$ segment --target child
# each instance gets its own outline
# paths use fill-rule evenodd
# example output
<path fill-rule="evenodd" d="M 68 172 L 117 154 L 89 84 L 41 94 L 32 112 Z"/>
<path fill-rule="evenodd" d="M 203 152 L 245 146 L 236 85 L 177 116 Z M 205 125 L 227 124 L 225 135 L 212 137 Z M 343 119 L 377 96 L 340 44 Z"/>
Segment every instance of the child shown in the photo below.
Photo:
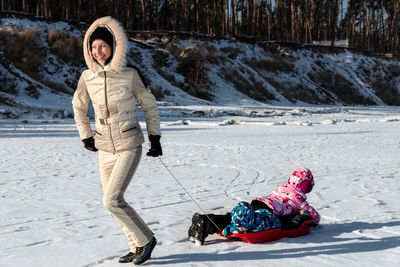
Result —
<path fill-rule="evenodd" d="M 250 232 L 257 232 L 265 230 L 277 228 L 281 227 L 281 224 L 279 218 L 268 210 L 266 209 L 259 209 L 254 211 L 252 207 L 248 202 L 242 201 L 236 206 L 234 208 L 230 213 L 231 217 L 231 224 L 227 226 L 222 230 L 222 234 L 225 236 L 232 234 L 238 234 Z"/>
<path fill-rule="evenodd" d="M 205 239 L 209 234 L 213 234 L 221 231 L 225 235 L 237 232 L 255 232 L 280 227 L 284 229 L 291 229 L 297 227 L 301 221 L 308 219 L 312 219 L 311 226 L 315 226 L 320 222 L 320 217 L 317 211 L 306 202 L 306 194 L 310 192 L 314 185 L 314 181 L 313 176 L 310 170 L 305 168 L 298 168 L 291 175 L 287 183 L 278 186 L 268 197 L 255 199 L 248 205 L 239 203 L 231 212 L 224 215 L 218 215 L 210 214 L 206 215 L 194 214 L 192 218 L 192 224 L 188 231 L 189 239 L 193 242 L 203 244 Z M 234 216 L 241 206 L 245 207 L 246 213 L 250 215 L 250 219 L 244 219 L 253 222 L 240 230 L 240 223 L 237 223 Z M 266 221 L 275 221 L 274 214 L 279 220 L 280 224 L 268 224 L 270 228 L 266 227 Z M 254 220 L 251 216 L 255 214 L 258 219 Z"/>

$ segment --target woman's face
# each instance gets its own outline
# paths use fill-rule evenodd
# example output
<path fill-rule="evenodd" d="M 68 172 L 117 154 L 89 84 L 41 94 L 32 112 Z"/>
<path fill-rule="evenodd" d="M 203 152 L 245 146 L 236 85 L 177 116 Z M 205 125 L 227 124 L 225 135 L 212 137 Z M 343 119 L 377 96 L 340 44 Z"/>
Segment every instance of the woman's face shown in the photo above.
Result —
<path fill-rule="evenodd" d="M 92 52 L 92 54 L 95 60 L 102 65 L 109 59 L 112 54 L 112 50 L 110 46 L 104 41 L 100 39 L 97 39 L 92 42 L 92 48 L 91 46 Z"/>

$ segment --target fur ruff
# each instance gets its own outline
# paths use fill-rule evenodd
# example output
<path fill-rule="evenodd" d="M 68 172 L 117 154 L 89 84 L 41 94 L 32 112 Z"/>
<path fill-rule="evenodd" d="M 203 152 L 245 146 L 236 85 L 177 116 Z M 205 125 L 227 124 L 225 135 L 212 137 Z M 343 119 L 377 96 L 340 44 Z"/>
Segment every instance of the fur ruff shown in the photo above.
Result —
<path fill-rule="evenodd" d="M 100 71 L 101 67 L 95 60 L 92 55 L 91 50 L 89 46 L 89 40 L 91 35 L 97 27 L 107 27 L 114 36 L 114 47 L 112 60 L 109 64 L 111 69 L 117 72 L 119 72 L 123 70 L 127 64 L 126 56 L 128 43 L 127 37 L 125 32 L 121 24 L 116 20 L 109 16 L 97 19 L 93 22 L 86 32 L 85 37 L 83 43 L 83 49 L 85 61 L 88 67 L 91 71 L 95 72 Z"/>

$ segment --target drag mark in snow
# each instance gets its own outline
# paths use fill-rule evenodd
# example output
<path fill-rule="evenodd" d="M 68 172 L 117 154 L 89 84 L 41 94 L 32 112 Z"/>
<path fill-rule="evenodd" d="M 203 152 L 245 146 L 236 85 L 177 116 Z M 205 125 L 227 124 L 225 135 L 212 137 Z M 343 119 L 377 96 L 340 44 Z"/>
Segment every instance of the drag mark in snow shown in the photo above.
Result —
<path fill-rule="evenodd" d="M 83 218 L 76 220 L 65 221 L 64 223 L 66 224 L 70 224 L 80 222 L 94 220 L 101 218 L 106 218 L 104 217 L 108 218 L 108 215 L 105 215 L 101 216 L 95 216 L 91 217 Z"/>
<path fill-rule="evenodd" d="M 255 168 L 250 167 L 247 169 L 239 169 L 236 167 L 230 167 L 235 170 L 236 174 L 227 185 L 224 191 L 225 196 L 235 201 L 243 201 L 241 200 L 249 201 L 255 197 L 257 186 L 265 181 L 263 172 Z"/>
<path fill-rule="evenodd" d="M 266 179 L 262 179 L 259 181 L 258 182 L 259 178 L 264 178 L 264 173 L 260 170 L 253 168 L 256 173 L 256 174 L 253 180 L 252 180 L 250 189 L 247 191 L 247 195 L 251 198 L 255 197 L 256 188 L 259 184 L 264 182 L 265 180 Z M 250 202 L 250 199 L 249 200 Z"/>
<path fill-rule="evenodd" d="M 222 251 L 222 253 L 226 252 L 230 252 L 235 251 L 241 248 L 241 246 L 236 245 L 233 245 L 229 246 L 223 249 L 218 251 L 217 253 L 220 254 Z"/>
<path fill-rule="evenodd" d="M 6 250 L 15 249 L 24 248 L 33 247 L 39 245 L 45 244 L 46 245 L 51 245 L 52 241 L 53 240 L 42 240 L 44 241 L 39 241 L 31 243 L 25 244 L 25 245 L 10 247 L 6 247 L 2 249 Z"/>
<path fill-rule="evenodd" d="M 242 174 L 242 172 L 234 167 L 230 167 L 236 170 L 236 174 L 232 179 L 227 185 L 224 191 L 226 196 L 231 199 L 236 200 L 236 198 L 232 198 L 232 188 L 237 185 L 237 180 Z"/>
<path fill-rule="evenodd" d="M 189 200 L 185 200 L 181 201 L 173 202 L 164 203 L 160 205 L 144 207 L 141 208 L 141 210 L 147 210 L 161 208 L 163 207 L 174 206 L 182 204 L 185 204 L 191 201 Z"/>
<path fill-rule="evenodd" d="M 44 241 L 40 241 L 32 243 L 26 245 L 24 246 L 28 247 L 34 246 L 42 244 L 47 244 L 51 243 L 52 240 L 46 240 Z"/>
<path fill-rule="evenodd" d="M 107 257 L 99 260 L 95 262 L 83 265 L 82 267 L 87 267 L 98 266 L 96 265 L 102 264 L 108 261 L 111 261 L 120 256 L 121 255 L 116 255 L 108 257 Z"/>

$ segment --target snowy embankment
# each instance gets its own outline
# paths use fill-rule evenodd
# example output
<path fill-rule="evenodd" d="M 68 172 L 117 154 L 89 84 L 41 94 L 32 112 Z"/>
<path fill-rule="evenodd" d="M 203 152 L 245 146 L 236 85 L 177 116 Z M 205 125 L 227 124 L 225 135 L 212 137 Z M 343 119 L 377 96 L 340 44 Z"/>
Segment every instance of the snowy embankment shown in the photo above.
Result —
<path fill-rule="evenodd" d="M 220 117 L 216 116 L 202 117 L 167 117 L 167 110 L 162 110 L 162 142 L 164 153 L 162 160 L 207 213 L 225 213 L 241 200 L 250 200 L 254 197 L 267 195 L 276 186 L 284 182 L 295 168 L 301 166 L 310 168 L 314 174 L 316 185 L 307 200 L 321 213 L 321 225 L 306 236 L 253 245 L 216 236 L 209 237 L 204 246 L 196 246 L 187 240 L 187 232 L 192 214 L 199 210 L 156 158 L 142 157 L 142 162 L 126 194 L 126 198 L 149 225 L 159 240 L 151 260 L 145 265 L 186 266 L 226 266 L 230 264 L 246 266 L 396 266 L 400 261 L 400 205 L 398 200 L 400 191 L 398 160 L 400 156 L 400 108 L 376 108 L 320 109 L 300 109 L 277 108 L 258 112 L 269 116 Z M 63 120 L 54 122 L 3 120 L 0 124 L 0 145 L 1 149 L 0 170 L 0 266 L 119 266 L 118 257 L 126 252 L 127 244 L 121 231 L 102 205 L 102 195 L 96 154 L 85 150 L 82 146 L 72 120 Z"/>
<path fill-rule="evenodd" d="M 251 44 L 240 42 L 234 39 L 226 40 L 212 39 L 208 40 L 182 39 L 166 35 L 147 39 L 130 38 L 127 60 L 129 64 L 139 67 L 146 78 L 150 90 L 167 105 L 188 106 L 258 106 L 264 109 L 267 104 L 293 106 L 315 104 L 346 105 L 400 105 L 400 64 L 395 60 L 390 60 L 364 55 L 342 48 L 334 50 L 320 47 L 292 47 L 277 43 L 265 43 Z M 76 48 L 71 53 L 67 48 L 72 39 L 81 45 L 87 26 L 83 25 L 78 26 L 64 22 L 31 21 L 27 19 L 0 18 L 0 118 L 42 119 L 63 118 L 71 118 L 73 114 L 71 102 L 72 96 L 81 73 L 86 68 L 86 64 L 78 59 L 82 51 Z M 30 74 L 23 70 L 20 55 L 10 60 L 11 47 L 18 46 L 16 36 L 28 35 L 31 28 L 35 34 L 31 48 L 36 48 L 38 61 L 36 69 Z M 69 59 L 63 58 L 60 47 L 74 56 Z M 57 32 L 69 36 L 51 41 Z M 13 37 L 16 43 L 10 42 Z"/>
<path fill-rule="evenodd" d="M 80 73 L 84 67 L 76 60 L 74 64 L 65 62 L 53 53 L 47 40 L 49 32 L 56 29 L 66 33 L 70 36 L 77 37 L 81 36 L 81 32 L 74 26 L 65 22 L 51 22 L 33 21 L 26 19 L 2 18 L 0 21 L 0 31 L 14 33 L 22 33 L 31 29 L 37 32 L 37 43 L 31 43 L 32 47 L 40 46 L 40 53 L 33 56 L 39 56 L 41 62 L 38 72 L 34 75 L 30 75 L 18 68 L 16 62 L 11 62 L 6 58 L 7 50 L 4 45 L 0 45 L 0 118 L 63 118 L 72 115 L 72 110 L 71 99 Z M 12 35 L 4 35 L 10 39 Z M 16 43 L 15 46 L 21 45 Z M 19 58 L 23 58 L 22 54 Z"/>

